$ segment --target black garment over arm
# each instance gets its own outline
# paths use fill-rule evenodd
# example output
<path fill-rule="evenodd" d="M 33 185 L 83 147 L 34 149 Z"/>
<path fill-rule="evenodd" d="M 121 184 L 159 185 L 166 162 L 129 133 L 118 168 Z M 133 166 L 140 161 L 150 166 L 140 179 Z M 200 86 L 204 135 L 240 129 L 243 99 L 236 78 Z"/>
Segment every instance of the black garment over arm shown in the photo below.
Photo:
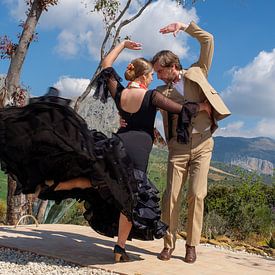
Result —
<path fill-rule="evenodd" d="M 182 111 L 182 109 L 188 109 L 188 110 L 192 115 L 196 115 L 199 110 L 199 105 L 196 103 L 187 102 L 183 104 L 181 104 L 177 103 L 165 96 L 164 96 L 156 90 L 154 90 L 152 94 L 152 103 L 157 107 L 168 112 L 176 114 L 180 114 Z"/>
<path fill-rule="evenodd" d="M 184 144 L 188 143 L 190 134 L 189 133 L 189 128 L 191 121 L 191 117 L 196 116 L 199 110 L 199 104 L 197 103 L 186 102 L 186 103 L 182 105 L 175 102 L 165 96 L 164 96 L 156 90 L 154 90 L 152 96 L 152 103 L 157 107 L 168 112 L 168 114 L 171 113 L 179 114 L 178 122 L 177 127 L 177 141 L 180 143 L 184 143 Z"/>
<path fill-rule="evenodd" d="M 109 96 L 112 96 L 115 100 L 116 102 L 116 96 L 117 92 L 121 92 L 124 88 L 124 87 L 121 83 L 122 79 L 121 78 L 112 67 L 108 67 L 108 68 L 102 70 L 96 77 L 94 81 L 96 88 L 93 97 L 97 99 L 100 99 L 101 102 L 106 103 Z"/>

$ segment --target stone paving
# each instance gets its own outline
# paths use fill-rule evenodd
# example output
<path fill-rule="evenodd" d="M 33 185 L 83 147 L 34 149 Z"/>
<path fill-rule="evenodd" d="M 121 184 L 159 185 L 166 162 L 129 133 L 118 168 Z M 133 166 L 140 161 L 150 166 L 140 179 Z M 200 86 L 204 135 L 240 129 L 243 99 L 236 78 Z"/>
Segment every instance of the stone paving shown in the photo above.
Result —
<path fill-rule="evenodd" d="M 157 255 L 161 251 L 163 244 L 162 240 L 149 241 L 149 242 L 134 240 L 128 243 L 127 250 L 133 261 L 131 262 L 114 264 L 113 259 L 113 247 L 115 243 L 115 239 L 107 238 L 96 233 L 90 227 L 84 226 L 56 224 L 42 224 L 37 227 L 34 225 L 21 225 L 16 228 L 9 226 L 0 226 L 0 246 L 33 252 L 38 254 L 62 259 L 85 266 L 117 272 L 121 274 L 146 275 L 210 274 L 216 275 L 219 274 L 275 274 L 275 263 L 274 259 L 264 257 L 250 254 L 243 252 L 233 252 L 229 250 L 216 248 L 217 247 L 200 245 L 197 249 L 198 261 L 194 264 L 188 264 L 183 261 L 185 243 L 182 239 L 177 241 L 177 246 L 170 261 L 164 262 L 157 259 Z"/>

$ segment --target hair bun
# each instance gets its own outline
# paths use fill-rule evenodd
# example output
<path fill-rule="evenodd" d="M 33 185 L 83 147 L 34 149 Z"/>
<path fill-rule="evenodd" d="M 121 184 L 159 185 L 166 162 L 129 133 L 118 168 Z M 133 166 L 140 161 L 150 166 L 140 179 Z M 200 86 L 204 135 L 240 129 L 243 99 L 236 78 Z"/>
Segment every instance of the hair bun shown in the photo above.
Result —
<path fill-rule="evenodd" d="M 134 65 L 131 63 L 130 62 L 127 66 L 127 70 L 131 71 L 135 69 Z"/>

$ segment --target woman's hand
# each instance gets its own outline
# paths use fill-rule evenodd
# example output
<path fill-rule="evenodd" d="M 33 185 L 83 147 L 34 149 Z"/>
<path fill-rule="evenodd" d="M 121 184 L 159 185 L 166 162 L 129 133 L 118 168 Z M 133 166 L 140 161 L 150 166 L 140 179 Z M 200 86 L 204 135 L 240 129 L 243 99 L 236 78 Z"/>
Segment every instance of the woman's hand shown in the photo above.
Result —
<path fill-rule="evenodd" d="M 141 44 L 130 40 L 124 40 L 115 47 L 103 60 L 101 65 L 102 69 L 109 67 L 111 67 L 123 49 L 128 48 L 126 49 L 136 50 L 140 50 L 142 49 Z"/>
<path fill-rule="evenodd" d="M 124 128 L 127 127 L 128 124 L 127 123 L 124 119 L 120 117 L 119 122 L 120 128 Z"/>
<path fill-rule="evenodd" d="M 134 41 L 129 40 L 125 40 L 121 43 L 125 44 L 123 45 L 124 47 L 125 48 L 133 50 L 141 50 L 142 48 L 142 44 Z"/>
<path fill-rule="evenodd" d="M 202 102 L 204 103 L 199 103 L 199 111 L 206 111 L 209 117 L 211 117 L 212 112 L 212 108 L 210 104 L 207 102 Z"/>

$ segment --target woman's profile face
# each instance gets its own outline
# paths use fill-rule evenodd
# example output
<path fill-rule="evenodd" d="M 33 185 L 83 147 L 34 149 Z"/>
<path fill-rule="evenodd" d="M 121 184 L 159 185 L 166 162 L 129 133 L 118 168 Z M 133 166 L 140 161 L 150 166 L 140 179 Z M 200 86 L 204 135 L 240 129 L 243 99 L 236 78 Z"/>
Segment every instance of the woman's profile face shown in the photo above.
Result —
<path fill-rule="evenodd" d="M 148 87 L 149 86 L 153 80 L 153 73 L 154 75 L 153 69 L 152 71 L 148 73 L 145 75 L 146 79 L 146 83 Z"/>

